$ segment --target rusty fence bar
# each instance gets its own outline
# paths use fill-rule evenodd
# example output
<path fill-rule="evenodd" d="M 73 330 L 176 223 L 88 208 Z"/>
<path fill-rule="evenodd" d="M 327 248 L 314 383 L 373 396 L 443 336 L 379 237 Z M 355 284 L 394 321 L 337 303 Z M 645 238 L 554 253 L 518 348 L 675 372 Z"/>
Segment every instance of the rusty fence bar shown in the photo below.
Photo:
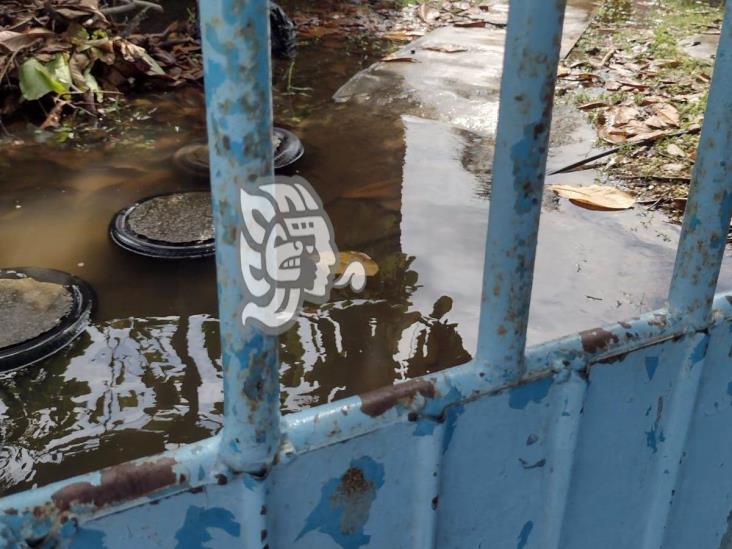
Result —
<path fill-rule="evenodd" d="M 686 208 L 681 239 L 678 247 L 675 266 L 669 294 L 669 312 L 672 317 L 681 320 L 692 328 L 702 327 L 708 322 L 729 229 L 732 210 L 732 5 L 727 3 L 714 69 L 694 171 L 691 191 Z"/>
<path fill-rule="evenodd" d="M 503 67 L 489 222 L 487 235 L 477 360 L 494 373 L 507 379 L 517 379 L 524 372 L 523 361 L 545 171 L 551 115 L 564 16 L 565 1 L 527 0 L 511 2 Z"/>
<path fill-rule="evenodd" d="M 263 0 L 253 1 L 221 0 L 199 2 L 203 45 L 212 190 L 216 236 L 216 256 L 224 380 L 224 406 L 225 418 L 220 452 L 222 461 L 235 471 L 258 472 L 268 467 L 277 449 L 279 440 L 279 394 L 277 338 L 242 326 L 242 309 L 248 298 L 241 273 L 240 246 L 244 224 L 240 204 L 240 189 L 272 182 L 272 122 L 268 3 Z"/>

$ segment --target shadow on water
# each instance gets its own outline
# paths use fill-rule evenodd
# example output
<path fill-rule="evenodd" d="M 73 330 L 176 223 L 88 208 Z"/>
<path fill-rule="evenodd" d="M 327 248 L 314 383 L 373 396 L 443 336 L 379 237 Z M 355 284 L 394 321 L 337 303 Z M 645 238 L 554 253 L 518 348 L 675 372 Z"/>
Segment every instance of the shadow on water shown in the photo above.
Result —
<path fill-rule="evenodd" d="M 207 185 L 175 170 L 170 159 L 179 146 L 205 138 L 202 93 L 191 89 L 135 100 L 140 114 L 122 143 L 90 145 L 80 149 L 39 144 L 4 148 L 0 153 L 0 178 L 4 182 L 0 202 L 0 266 L 40 265 L 70 271 L 92 283 L 100 300 L 91 326 L 71 348 L 34 367 L 0 377 L 0 492 L 12 492 L 168 449 L 214 434 L 221 426 L 222 400 L 214 261 L 160 262 L 132 255 L 114 246 L 106 234 L 113 213 L 141 198 L 167 191 L 202 188 Z M 383 95 L 369 101 L 331 102 L 330 97 L 354 74 L 381 56 L 380 45 L 325 40 L 300 47 L 291 88 L 287 84 L 287 62 L 274 67 L 276 124 L 293 129 L 303 140 L 307 153 L 292 171 L 308 178 L 325 202 L 340 249 L 365 252 L 377 261 L 381 270 L 358 295 L 336 290 L 326 306 L 305 308 L 294 327 L 281 337 L 282 410 L 291 412 L 469 361 L 476 346 L 493 140 L 492 134 L 449 125 L 408 94 Z M 643 211 L 591 212 L 547 196 L 541 226 L 529 332 L 533 344 L 654 308 L 664 303 L 679 229 Z M 576 158 L 578 143 L 555 138 L 550 164 Z M 587 135 L 560 110 L 561 134 Z M 594 174 L 582 172 L 553 178 L 550 182 L 583 183 Z M 729 268 L 724 269 L 721 286 L 732 288 Z M 497 87 L 497 74 L 488 83 Z M 439 99 L 449 109 L 449 99 Z"/>

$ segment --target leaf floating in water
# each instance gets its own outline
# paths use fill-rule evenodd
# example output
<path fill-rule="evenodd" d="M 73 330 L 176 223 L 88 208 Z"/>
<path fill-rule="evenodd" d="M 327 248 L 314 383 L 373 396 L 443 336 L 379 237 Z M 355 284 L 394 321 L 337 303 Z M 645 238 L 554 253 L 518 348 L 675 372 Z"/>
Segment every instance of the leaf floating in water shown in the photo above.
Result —
<path fill-rule="evenodd" d="M 367 277 L 375 276 L 379 271 L 378 265 L 371 257 L 364 253 L 352 251 L 340 251 L 338 256 L 339 261 L 336 272 L 338 274 L 342 274 L 350 263 L 357 262 L 361 263 L 364 266 Z"/>
<path fill-rule="evenodd" d="M 635 198 L 628 193 L 610 186 L 600 185 L 594 185 L 579 187 L 564 185 L 550 185 L 548 188 L 561 197 L 569 199 L 573 204 L 590 209 L 601 210 L 623 210 L 631 208 L 635 203 Z"/>

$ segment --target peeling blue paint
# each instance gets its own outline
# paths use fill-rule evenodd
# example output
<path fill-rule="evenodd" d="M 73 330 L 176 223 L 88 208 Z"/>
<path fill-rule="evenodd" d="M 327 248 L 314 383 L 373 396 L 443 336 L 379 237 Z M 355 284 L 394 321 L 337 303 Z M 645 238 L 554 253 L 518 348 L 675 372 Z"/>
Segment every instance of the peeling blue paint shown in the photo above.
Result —
<path fill-rule="evenodd" d="M 68 548 L 71 549 L 77 549 L 93 547 L 102 549 L 107 547 L 105 538 L 107 537 L 104 532 L 94 529 L 78 527 L 74 536 L 70 541 Z"/>
<path fill-rule="evenodd" d="M 465 409 L 463 405 L 449 406 L 444 412 L 444 417 L 445 431 L 442 443 L 442 452 L 444 453 L 448 448 L 452 439 L 457 423 L 458 417 L 463 413 Z M 416 436 L 433 436 L 436 426 L 441 423 L 431 418 L 419 418 L 416 423 L 414 434 Z M 461 397 L 459 392 L 454 386 L 447 394 L 441 397 L 435 397 L 430 404 L 430 409 L 440 408 L 444 407 L 448 403 L 457 401 Z"/>
<path fill-rule="evenodd" d="M 509 407 L 516 409 L 524 409 L 531 402 L 538 403 L 542 401 L 548 394 L 553 381 L 553 377 L 547 377 L 534 382 L 522 384 L 512 388 L 509 391 Z"/>
<path fill-rule="evenodd" d="M 175 537 L 177 541 L 176 549 L 196 549 L 205 547 L 205 543 L 214 540 L 207 529 L 219 529 L 238 539 L 241 534 L 241 527 L 236 521 L 232 511 L 219 507 L 206 509 L 196 506 L 190 506 L 187 511 L 183 526 L 176 532 Z"/>
<path fill-rule="evenodd" d="M 659 359 L 656 355 L 652 357 L 645 357 L 645 367 L 648 378 L 649 381 L 653 379 L 657 368 L 659 364 Z"/>
<path fill-rule="evenodd" d="M 657 424 L 650 430 L 645 432 L 646 438 L 646 445 L 651 449 L 654 454 L 657 452 L 658 443 L 662 443 L 666 440 L 662 429 L 659 429 Z"/>
<path fill-rule="evenodd" d="M 517 549 L 523 549 L 527 546 L 529 536 L 533 528 L 533 521 L 527 521 L 523 526 L 521 531 L 518 537 Z"/>
<path fill-rule="evenodd" d="M 356 549 L 369 543 L 371 536 L 363 532 L 368 519 L 371 507 L 376 497 L 376 493 L 384 482 L 384 466 L 368 456 L 364 456 L 350 462 L 348 470 L 340 477 L 329 480 L 322 488 L 320 501 L 307 518 L 304 527 L 297 536 L 296 541 L 309 532 L 316 530 L 329 535 L 342 549 Z"/>

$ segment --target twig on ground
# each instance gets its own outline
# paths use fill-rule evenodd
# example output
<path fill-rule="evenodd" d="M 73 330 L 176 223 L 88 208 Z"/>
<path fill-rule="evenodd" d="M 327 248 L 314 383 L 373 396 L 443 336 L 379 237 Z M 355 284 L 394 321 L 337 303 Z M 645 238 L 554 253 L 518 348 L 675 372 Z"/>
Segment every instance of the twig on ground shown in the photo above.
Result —
<path fill-rule="evenodd" d="M 159 4 L 145 0 L 129 0 L 129 3 L 123 5 L 104 8 L 99 11 L 106 15 L 116 15 L 125 13 L 139 9 L 151 9 L 160 13 L 164 12 L 163 7 Z"/>

